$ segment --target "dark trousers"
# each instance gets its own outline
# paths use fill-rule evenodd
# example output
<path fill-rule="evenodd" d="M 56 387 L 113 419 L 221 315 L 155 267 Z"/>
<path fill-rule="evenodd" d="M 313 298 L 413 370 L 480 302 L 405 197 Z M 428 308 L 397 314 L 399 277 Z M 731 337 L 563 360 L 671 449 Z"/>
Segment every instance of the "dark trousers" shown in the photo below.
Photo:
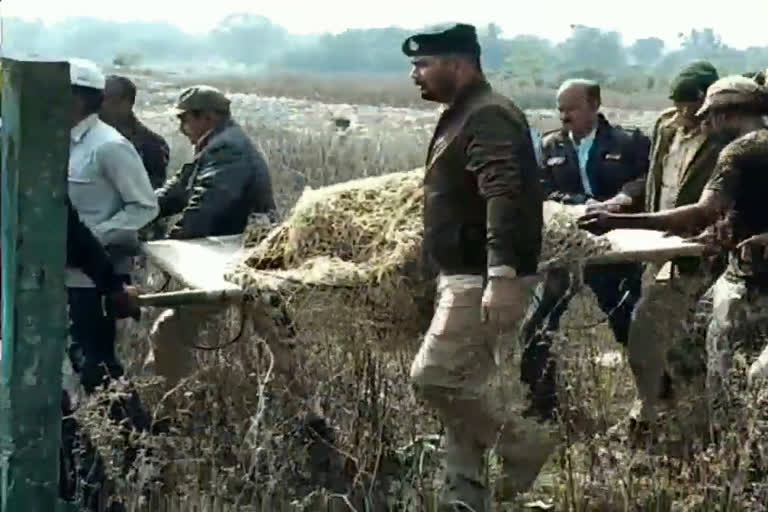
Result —
<path fill-rule="evenodd" d="M 90 394 L 99 386 L 124 375 L 124 369 L 117 359 L 115 350 L 116 330 L 116 317 L 112 314 L 107 298 L 94 288 L 68 288 L 69 302 L 70 328 L 71 343 L 69 349 L 69 356 L 74 370 L 78 373 L 85 391 Z"/>
<path fill-rule="evenodd" d="M 556 387 L 556 366 L 551 354 L 552 334 L 559 330 L 561 319 L 575 293 L 571 288 L 572 278 L 567 270 L 558 269 L 550 272 L 545 280 L 543 292 L 532 315 L 523 328 L 523 333 L 526 345 L 521 362 L 521 380 L 530 387 L 531 413 L 546 419 L 551 419 L 557 406 Z M 595 265 L 586 267 L 584 273 L 584 281 L 595 294 L 600 308 L 608 317 L 608 321 L 617 342 L 623 345 L 627 344 L 632 313 L 641 293 L 642 266 L 635 264 L 618 264 L 614 265 Z"/>
<path fill-rule="evenodd" d="M 94 288 L 68 288 L 71 341 L 68 352 L 73 369 L 79 376 L 84 389 L 90 395 L 100 386 L 124 375 L 124 370 L 117 358 L 115 346 L 116 338 L 116 319 L 108 299 Z M 106 479 L 103 462 L 76 420 L 71 416 L 73 412 L 66 391 L 62 398 L 62 436 L 60 488 L 61 497 L 69 501 L 76 501 L 86 510 L 98 510 L 97 502 L 105 499 L 104 495 Z M 109 418 L 116 423 L 125 423 L 127 428 L 146 432 L 151 426 L 150 416 L 144 409 L 135 390 L 129 388 L 127 397 L 112 401 L 109 405 Z M 126 464 L 131 464 L 136 454 L 126 453 Z M 129 276 L 124 276 L 124 282 L 130 283 Z"/>

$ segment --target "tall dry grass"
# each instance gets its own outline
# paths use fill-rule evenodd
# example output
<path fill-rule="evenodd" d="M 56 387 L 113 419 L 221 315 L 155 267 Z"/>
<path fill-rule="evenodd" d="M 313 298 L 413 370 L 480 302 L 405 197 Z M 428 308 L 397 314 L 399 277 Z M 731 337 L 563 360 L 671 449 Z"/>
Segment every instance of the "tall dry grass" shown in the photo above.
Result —
<path fill-rule="evenodd" d="M 348 103 L 413 108 L 424 108 L 425 104 L 408 76 L 409 70 L 405 62 L 402 74 L 380 73 L 277 73 L 254 75 L 243 74 L 237 75 L 202 75 L 190 78 L 186 77 L 177 80 L 179 85 L 186 86 L 204 82 L 235 93 L 253 93 L 265 96 L 299 98 L 332 103 Z M 500 73 L 489 73 L 488 78 L 497 90 L 513 99 L 522 109 L 544 109 L 553 107 L 557 88 L 550 86 L 537 87 L 523 81 L 512 79 Z M 609 89 L 603 91 L 603 103 L 612 108 L 638 110 L 658 110 L 667 107 L 669 102 L 664 91 L 653 89 L 630 93 Z"/>
<path fill-rule="evenodd" d="M 98 402 L 120 392 L 120 384 L 89 402 L 78 413 L 106 461 L 114 492 L 130 511 L 206 512 L 253 511 L 433 511 L 443 455 L 439 444 L 440 424 L 412 395 L 408 379 L 410 360 L 420 341 L 399 350 L 383 351 L 350 333 L 336 333 L 328 317 L 329 330 L 293 339 L 303 362 L 294 375 L 306 392 L 296 394 L 276 368 L 275 355 L 256 332 L 249 332 L 239 341 L 220 350 L 196 350 L 200 371 L 170 391 L 154 378 L 140 376 L 148 328 L 156 312 L 147 311 L 140 325 L 130 325 L 120 347 L 130 375 L 156 420 L 168 426 L 168 433 L 135 435 L 126 440 L 107 420 Z M 539 507 L 573 511 L 723 511 L 766 510 L 764 454 L 765 396 L 744 397 L 745 406 L 733 412 L 728 433 L 719 445 L 690 441 L 690 450 L 670 450 L 666 445 L 633 449 L 620 428 L 618 436 L 608 434 L 610 427 L 626 419 L 635 393 L 630 370 L 620 347 L 614 343 L 590 291 L 581 290 L 564 319 L 557 353 L 562 369 L 560 385 L 566 412 L 560 426 L 562 441 L 531 492 L 506 510 L 518 510 L 521 503 L 540 501 Z M 321 186 L 361 176 L 385 173 L 421 165 L 430 127 L 408 131 L 371 131 L 366 135 L 342 135 L 329 130 L 289 128 L 265 124 L 241 113 L 241 120 L 268 157 L 281 212 L 285 214 L 305 186 Z M 224 344 L 235 338 L 242 322 L 237 310 L 211 321 L 199 343 Z M 175 164 L 187 157 L 189 151 L 171 123 L 156 125 L 173 143 Z M 158 288 L 163 280 L 155 270 L 142 276 L 145 285 Z M 126 465 L 124 454 L 128 445 L 137 451 L 136 460 Z M 512 366 L 518 362 L 520 347 L 513 347 Z"/>

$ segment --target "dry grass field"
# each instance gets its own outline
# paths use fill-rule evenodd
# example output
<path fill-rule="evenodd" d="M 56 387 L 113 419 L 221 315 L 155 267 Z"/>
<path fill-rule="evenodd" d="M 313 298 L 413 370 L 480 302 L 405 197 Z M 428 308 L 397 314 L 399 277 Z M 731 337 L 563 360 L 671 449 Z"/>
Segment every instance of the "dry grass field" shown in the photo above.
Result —
<path fill-rule="evenodd" d="M 197 350 L 201 371 L 169 391 L 155 379 L 141 374 L 148 328 L 157 311 L 146 311 L 142 323 L 125 325 L 120 348 L 129 374 L 156 418 L 170 426 L 169 434 L 123 437 L 106 421 L 97 399 L 86 404 L 79 413 L 107 462 L 114 489 L 129 511 L 209 512 L 250 511 L 378 511 L 429 512 L 435 509 L 435 491 L 441 463 L 440 423 L 413 398 L 408 381 L 409 364 L 419 340 L 406 347 L 386 347 L 386 340 L 361 340 L 352 333 L 315 332 L 296 339 L 303 363 L 293 376 L 312 392 L 302 396 L 291 394 L 258 333 L 250 333 L 222 350 Z M 584 290 L 572 303 L 556 346 L 562 370 L 562 394 L 567 411 L 561 425 L 562 441 L 530 494 L 503 510 L 632 511 L 716 511 L 767 510 L 768 495 L 760 477 L 765 445 L 760 443 L 764 418 L 760 407 L 745 407 L 735 419 L 729 434 L 718 447 L 702 445 L 685 430 L 670 429 L 666 443 L 647 449 L 632 449 L 624 436 L 609 436 L 609 428 L 625 419 L 636 392 L 621 347 L 614 343 L 590 291 Z M 233 93 L 233 112 L 268 157 L 282 215 L 287 212 L 306 186 L 318 187 L 358 177 L 420 167 L 438 110 L 419 102 L 407 82 L 316 79 L 285 77 L 275 81 L 236 79 L 208 80 Z M 172 143 L 172 172 L 191 153 L 168 110 L 182 85 L 196 81 L 185 77 L 142 76 L 139 115 Z M 645 105 L 632 105 L 639 99 L 606 94 L 606 112 L 610 119 L 648 129 L 665 101 L 647 97 Z M 211 323 L 198 341 L 214 347 L 235 338 L 241 322 L 236 310 Z M 554 91 L 510 91 L 526 107 L 542 107 Z M 554 111 L 529 109 L 531 124 L 542 130 L 558 126 Z M 146 270 L 141 277 L 147 289 L 159 289 L 165 280 L 155 271 Z M 507 378 L 517 380 L 514 368 L 520 349 L 512 345 Z M 351 119 L 351 127 L 343 133 L 333 127 L 336 117 Z M 136 461 L 125 464 L 125 447 L 136 449 Z M 99 396 L 100 400 L 120 391 L 119 386 Z M 494 478 L 494 459 L 490 457 L 489 478 Z"/>

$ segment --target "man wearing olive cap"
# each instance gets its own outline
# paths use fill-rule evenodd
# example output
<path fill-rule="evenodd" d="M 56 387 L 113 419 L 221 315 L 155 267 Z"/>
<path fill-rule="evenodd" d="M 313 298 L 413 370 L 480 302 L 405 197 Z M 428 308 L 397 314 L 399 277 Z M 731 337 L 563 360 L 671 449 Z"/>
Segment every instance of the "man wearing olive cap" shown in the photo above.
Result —
<path fill-rule="evenodd" d="M 195 152 L 193 161 L 185 165 L 157 191 L 161 218 L 180 213 L 181 219 L 170 228 L 167 238 L 182 239 L 238 234 L 243 232 L 249 215 L 253 212 L 268 213 L 275 209 L 271 181 L 266 161 L 245 132 L 231 117 L 229 99 L 214 87 L 196 86 L 182 92 L 175 108 L 175 112 L 180 122 L 180 130 L 193 144 Z"/>
<path fill-rule="evenodd" d="M 630 433 L 634 436 L 644 433 L 657 418 L 658 413 L 675 410 L 674 394 L 680 396 L 687 384 L 693 383 L 703 370 L 703 353 L 695 348 L 696 333 L 691 328 L 697 324 L 693 316 L 698 306 L 706 306 L 706 296 L 703 303 L 698 302 L 713 281 L 716 274 L 710 268 L 712 262 L 690 257 L 661 264 L 649 263 L 644 271 L 642 295 L 635 308 L 629 334 L 628 357 L 635 379 L 639 399 L 629 418 Z M 631 197 L 618 197 L 608 202 L 630 204 L 644 203 L 646 212 L 656 212 L 696 203 L 713 171 L 718 157 L 725 143 L 703 129 L 703 119 L 695 115 L 703 104 L 707 88 L 719 78 L 716 69 L 707 61 L 695 61 L 684 68 L 671 83 L 670 97 L 675 106 L 663 112 L 654 127 L 648 175 L 636 189 L 644 192 Z"/>
<path fill-rule="evenodd" d="M 175 111 L 180 122 L 180 130 L 194 146 L 194 157 L 192 162 L 186 164 L 156 192 L 160 208 L 160 218 L 178 214 L 180 218 L 171 227 L 167 235 L 169 239 L 186 239 L 241 234 L 244 230 L 251 213 L 273 214 L 275 209 L 271 180 L 265 159 L 239 124 L 231 118 L 230 101 L 220 90 L 202 85 L 189 88 L 181 93 Z M 147 369 L 152 368 L 172 384 L 194 371 L 195 362 L 190 346 L 209 317 L 221 309 L 200 307 L 164 311 L 159 317 L 150 332 L 150 352 L 146 362 Z"/>
<path fill-rule="evenodd" d="M 728 76 L 717 81 L 708 88 L 704 104 L 696 114 L 705 117 L 706 129 L 710 136 L 727 144 L 719 154 L 715 168 L 697 202 L 658 212 L 632 215 L 598 212 L 588 214 L 579 221 L 585 229 L 596 232 L 620 228 L 657 229 L 681 235 L 701 232 L 697 240 L 726 251 L 728 260 L 725 269 L 706 293 L 712 299 L 712 311 L 706 327 L 707 377 L 706 382 L 707 394 L 714 406 L 729 405 L 733 397 L 729 394 L 733 381 L 728 382 L 733 354 L 737 350 L 745 354 L 751 367 L 748 376 L 752 378 L 763 377 L 765 372 L 760 358 L 753 359 L 764 344 L 768 326 L 768 219 L 764 203 L 768 182 L 768 132 L 765 117 L 768 112 L 768 91 L 753 80 L 742 76 Z M 714 427 L 723 427 L 716 416 Z"/>
<path fill-rule="evenodd" d="M 501 500 L 529 489 L 553 448 L 551 426 L 523 406 L 523 400 L 499 403 L 491 398 L 487 384 L 506 358 L 502 355 L 513 343 L 501 335 L 518 329 L 539 279 L 536 275 L 542 236 L 542 196 L 537 177 L 537 163 L 527 120 L 521 110 L 507 98 L 494 92 L 481 71 L 479 46 L 474 26 L 461 24 L 442 32 L 416 35 L 405 40 L 401 50 L 413 60 L 411 76 L 424 99 L 446 105 L 428 149 L 424 185 L 424 259 L 429 269 L 438 271 L 438 300 L 432 323 L 411 368 L 411 379 L 418 396 L 438 412 L 446 425 L 446 479 L 441 500 L 441 510 L 488 510 L 488 492 L 483 485 L 483 455 L 493 445 L 503 461 L 502 474 L 497 486 Z"/>
<path fill-rule="evenodd" d="M 590 206 L 589 211 L 604 209 L 611 211 L 624 210 L 644 202 L 646 211 L 655 211 L 672 207 L 681 202 L 688 203 L 697 200 L 702 187 L 713 167 L 721 146 L 712 146 L 712 139 L 703 132 L 701 121 L 695 114 L 703 103 L 707 88 L 719 78 L 716 69 L 707 61 L 695 61 L 684 68 L 674 79 L 671 85 L 669 98 L 675 105 L 662 112 L 655 124 L 652 134 L 652 144 L 650 154 L 650 166 L 648 174 L 637 179 L 636 184 L 626 187 L 616 196 L 599 205 Z M 692 176 L 699 178 L 692 180 Z"/>

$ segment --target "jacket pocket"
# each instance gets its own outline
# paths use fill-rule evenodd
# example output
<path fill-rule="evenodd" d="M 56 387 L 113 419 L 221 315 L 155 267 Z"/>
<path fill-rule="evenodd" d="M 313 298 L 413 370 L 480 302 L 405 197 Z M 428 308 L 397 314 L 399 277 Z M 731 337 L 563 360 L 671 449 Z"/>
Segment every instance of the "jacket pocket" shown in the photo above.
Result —
<path fill-rule="evenodd" d="M 99 194 L 98 185 L 94 179 L 87 177 L 74 177 L 70 176 L 68 179 L 68 193 L 72 204 L 80 214 L 95 213 L 98 209 L 97 204 L 101 199 Z"/>

